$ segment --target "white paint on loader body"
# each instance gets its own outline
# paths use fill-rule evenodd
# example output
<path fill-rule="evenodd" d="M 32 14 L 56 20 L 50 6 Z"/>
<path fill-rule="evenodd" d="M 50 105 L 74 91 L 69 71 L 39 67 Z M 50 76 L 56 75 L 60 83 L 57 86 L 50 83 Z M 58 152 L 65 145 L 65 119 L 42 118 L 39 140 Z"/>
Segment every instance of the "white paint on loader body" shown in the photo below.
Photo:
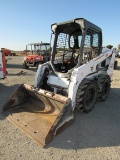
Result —
<path fill-rule="evenodd" d="M 48 74 L 48 78 L 47 83 L 50 87 L 50 85 L 54 87 L 54 91 L 56 91 L 55 89 L 59 88 L 59 87 L 68 89 L 68 97 L 71 99 L 72 103 L 72 107 L 74 110 L 76 103 L 75 105 L 76 99 L 76 95 L 78 87 L 84 78 L 94 79 L 92 78 L 94 77 L 102 73 L 102 74 L 106 74 L 110 76 L 111 80 L 112 78 L 113 70 L 114 66 L 115 54 L 113 50 L 108 49 L 104 48 L 101 54 L 95 58 L 94 58 L 81 66 L 77 67 L 79 68 L 74 68 L 69 79 L 69 80 L 66 78 L 62 78 L 58 76 L 54 75 Z M 38 83 L 42 82 L 42 80 L 41 78 L 43 74 L 46 67 L 49 68 L 49 65 L 46 63 L 47 64 L 39 65 L 35 78 L 35 84 L 34 86 L 36 87 Z M 97 68 L 101 68 L 102 70 L 101 64 L 105 59 L 106 61 L 106 66 L 108 66 L 107 71 L 101 70 L 98 71 Z"/>

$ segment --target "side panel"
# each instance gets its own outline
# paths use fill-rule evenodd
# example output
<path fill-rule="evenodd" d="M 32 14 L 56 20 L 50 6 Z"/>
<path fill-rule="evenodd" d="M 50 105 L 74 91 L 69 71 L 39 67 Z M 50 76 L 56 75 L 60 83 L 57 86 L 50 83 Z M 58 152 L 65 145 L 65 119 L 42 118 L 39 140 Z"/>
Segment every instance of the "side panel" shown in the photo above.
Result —
<path fill-rule="evenodd" d="M 71 80 L 68 90 L 69 90 L 68 93 L 68 97 L 71 98 L 72 102 L 72 106 L 74 110 L 75 106 L 76 93 L 78 88 L 78 87 L 82 80 L 90 74 L 96 74 L 96 71 L 99 75 L 99 72 L 97 72 L 97 65 L 104 61 L 105 60 L 111 55 L 112 55 L 112 56 L 107 72 L 107 73 L 110 77 L 110 73 L 112 76 L 113 70 L 113 68 L 114 64 L 113 66 L 115 56 L 113 52 L 112 54 L 112 50 L 107 50 L 105 51 L 103 52 L 105 53 L 99 54 L 101 55 L 97 57 L 83 65 L 78 68 L 74 69 L 71 76 Z"/>

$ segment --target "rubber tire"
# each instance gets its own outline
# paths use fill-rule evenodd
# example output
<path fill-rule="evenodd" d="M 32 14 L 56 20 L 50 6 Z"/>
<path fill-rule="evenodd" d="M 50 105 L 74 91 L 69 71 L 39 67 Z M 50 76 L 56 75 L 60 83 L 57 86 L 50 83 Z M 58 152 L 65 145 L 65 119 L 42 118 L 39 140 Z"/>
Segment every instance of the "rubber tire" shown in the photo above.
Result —
<path fill-rule="evenodd" d="M 117 69 L 117 66 L 118 62 L 116 60 L 114 63 L 114 69 Z"/>
<path fill-rule="evenodd" d="M 84 112 L 88 113 L 93 109 L 97 99 L 98 93 L 98 86 L 96 82 L 97 81 L 90 81 L 89 83 L 84 85 L 85 86 L 87 87 L 84 87 L 83 86 L 83 85 L 80 84 L 78 88 L 77 94 L 76 94 L 77 98 L 76 99 L 76 103 L 77 105 L 79 103 L 80 106 L 81 104 L 81 108 L 79 109 L 76 104 L 76 106 L 77 109 L 82 110 Z M 93 93 L 92 95 L 93 95 L 91 104 L 89 105 L 91 106 L 86 106 L 89 104 L 86 104 L 86 99 L 88 95 L 87 95 L 90 90 L 91 88 Z M 77 96 L 81 91 L 82 94 L 83 93 L 82 95 L 78 96 Z M 83 89 L 81 89 L 82 87 L 83 87 Z M 81 102 L 80 100 L 81 98 Z"/>
<path fill-rule="evenodd" d="M 101 101 L 105 101 L 106 100 L 108 96 L 110 91 L 110 87 L 111 85 L 109 76 L 106 76 L 106 77 L 102 85 L 102 90 Z"/>
<path fill-rule="evenodd" d="M 28 69 L 29 67 L 29 65 L 28 67 L 24 61 L 23 65 L 23 69 Z"/>

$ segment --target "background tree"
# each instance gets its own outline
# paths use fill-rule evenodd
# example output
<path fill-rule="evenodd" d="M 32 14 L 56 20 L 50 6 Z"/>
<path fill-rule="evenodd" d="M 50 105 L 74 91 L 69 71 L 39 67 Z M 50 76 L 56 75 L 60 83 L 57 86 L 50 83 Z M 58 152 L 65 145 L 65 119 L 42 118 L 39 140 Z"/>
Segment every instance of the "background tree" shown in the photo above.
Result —
<path fill-rule="evenodd" d="M 113 46 L 112 45 L 108 45 L 105 47 L 111 49 Z"/>

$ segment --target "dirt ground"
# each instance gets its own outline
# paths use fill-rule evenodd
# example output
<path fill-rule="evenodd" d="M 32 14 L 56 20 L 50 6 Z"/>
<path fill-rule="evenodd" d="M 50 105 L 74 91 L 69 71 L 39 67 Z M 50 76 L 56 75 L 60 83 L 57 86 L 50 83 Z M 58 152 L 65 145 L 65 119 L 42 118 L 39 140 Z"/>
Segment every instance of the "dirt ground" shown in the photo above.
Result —
<path fill-rule="evenodd" d="M 54 140 L 44 148 L 41 148 L 30 139 L 24 135 L 21 131 L 14 126 L 3 116 L 2 112 L 2 108 L 6 101 L 18 86 L 19 84 L 24 83 L 28 84 L 33 85 L 34 81 L 34 78 L 36 71 L 35 67 L 28 70 L 22 69 L 22 63 L 23 57 L 16 56 L 18 57 L 7 57 L 8 62 L 7 67 L 8 75 L 5 80 L 0 80 L 0 160 L 119 160 L 120 158 L 120 60 L 118 57 L 118 69 L 114 71 L 113 81 L 108 99 L 104 102 L 98 102 L 93 110 L 88 114 L 81 113 L 75 110 L 75 122 L 70 127 L 54 138 Z M 24 74 L 18 74 L 22 71 L 24 71 Z"/>

